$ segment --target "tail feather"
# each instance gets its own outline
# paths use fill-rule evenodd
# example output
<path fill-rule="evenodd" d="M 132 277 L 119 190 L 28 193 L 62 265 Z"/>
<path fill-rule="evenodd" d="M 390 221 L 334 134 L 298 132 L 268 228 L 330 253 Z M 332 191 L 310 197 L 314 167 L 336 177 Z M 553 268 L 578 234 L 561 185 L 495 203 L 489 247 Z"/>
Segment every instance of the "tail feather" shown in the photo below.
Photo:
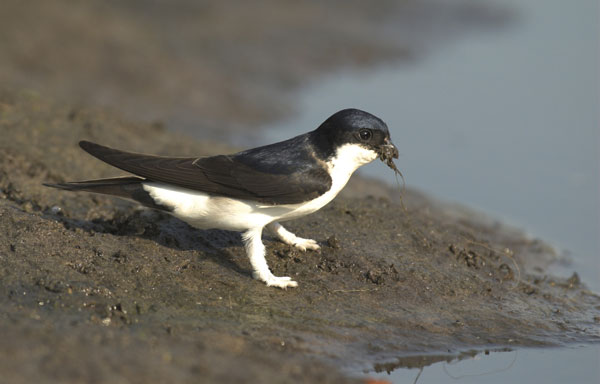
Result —
<path fill-rule="evenodd" d="M 57 184 L 43 183 L 44 186 L 71 191 L 83 191 L 111 195 L 134 200 L 145 206 L 156 209 L 171 211 L 173 208 L 157 204 L 147 191 L 144 190 L 143 185 L 144 179 L 136 177 L 121 177 L 115 178 L 92 180 L 76 182 L 56 183 Z"/>

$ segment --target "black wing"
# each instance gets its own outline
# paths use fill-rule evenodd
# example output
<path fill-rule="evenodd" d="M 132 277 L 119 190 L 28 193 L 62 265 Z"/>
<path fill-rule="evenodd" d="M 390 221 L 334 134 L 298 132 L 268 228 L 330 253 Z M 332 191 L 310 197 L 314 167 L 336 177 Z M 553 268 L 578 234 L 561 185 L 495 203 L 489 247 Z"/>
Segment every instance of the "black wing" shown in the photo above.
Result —
<path fill-rule="evenodd" d="M 223 155 L 200 158 L 175 158 L 131 153 L 110 148 L 86 141 L 81 141 L 80 145 L 86 152 L 111 165 L 151 181 L 162 182 L 211 194 L 241 199 L 246 199 L 268 204 L 294 204 L 312 200 L 329 190 L 331 186 L 331 178 L 325 169 L 319 166 L 317 162 L 296 161 L 296 166 L 289 166 L 290 160 L 285 168 L 278 167 L 272 162 L 256 162 L 257 156 L 251 156 L 251 163 L 243 160 L 248 158 L 243 156 L 244 152 L 237 155 Z M 260 154 L 261 148 L 252 150 L 253 155 Z M 272 152 L 273 146 L 265 151 Z M 281 155 L 289 161 L 289 156 Z"/>

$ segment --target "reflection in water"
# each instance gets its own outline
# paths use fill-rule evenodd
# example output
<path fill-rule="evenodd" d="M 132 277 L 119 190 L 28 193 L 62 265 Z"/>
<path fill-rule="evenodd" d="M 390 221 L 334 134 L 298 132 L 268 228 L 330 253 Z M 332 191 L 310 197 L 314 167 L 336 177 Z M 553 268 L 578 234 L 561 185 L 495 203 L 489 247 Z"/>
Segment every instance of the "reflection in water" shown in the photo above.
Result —
<path fill-rule="evenodd" d="M 472 359 L 482 353 L 489 355 L 490 351 L 486 350 L 482 352 L 475 350 L 470 350 L 457 354 L 449 355 L 435 354 L 415 356 L 408 356 L 400 357 L 394 361 L 383 363 L 374 364 L 373 370 L 379 373 L 383 372 L 390 373 L 400 368 L 405 368 L 409 369 L 418 368 L 423 368 L 441 362 L 450 363 L 460 361 L 467 359 Z M 510 351 L 510 349 L 500 349 L 496 352 L 506 351 Z"/>
<path fill-rule="evenodd" d="M 600 346 L 581 346 L 573 348 L 553 349 L 522 349 L 515 351 L 481 353 L 448 361 L 444 360 L 421 368 L 415 367 L 411 369 L 397 369 L 390 372 L 368 373 L 369 377 L 388 380 L 397 383 L 409 383 L 413 382 L 428 383 L 446 383 L 452 380 L 462 384 L 477 383 L 485 382 L 486 384 L 505 383 L 531 383 L 535 382 L 556 383 L 597 383 L 600 378 L 600 373 L 598 365 L 600 354 Z"/>
<path fill-rule="evenodd" d="M 513 351 L 513 357 L 511 361 L 505 367 L 501 367 L 490 370 L 483 369 L 479 363 L 476 368 L 477 370 L 472 372 L 468 370 L 463 369 L 457 370 L 459 372 L 454 372 L 454 369 L 448 369 L 451 367 L 459 364 L 453 364 L 443 365 L 443 371 L 451 378 L 457 380 L 463 379 L 471 377 L 480 377 L 494 374 L 503 372 L 511 369 L 514 365 L 517 359 L 518 355 L 518 351 Z M 486 355 L 490 354 L 486 350 Z"/>

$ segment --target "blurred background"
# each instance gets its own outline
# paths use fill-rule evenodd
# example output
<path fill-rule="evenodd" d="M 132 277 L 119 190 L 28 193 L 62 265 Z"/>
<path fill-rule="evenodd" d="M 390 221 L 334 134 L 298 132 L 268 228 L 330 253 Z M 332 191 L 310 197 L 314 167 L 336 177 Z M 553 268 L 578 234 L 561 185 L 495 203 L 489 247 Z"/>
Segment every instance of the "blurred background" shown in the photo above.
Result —
<path fill-rule="evenodd" d="M 129 119 L 160 124 L 200 139 L 220 140 L 242 148 L 277 141 L 311 130 L 336 110 L 349 107 L 363 108 L 385 119 L 402 156 L 397 163 L 409 185 L 444 201 L 461 203 L 517 227 L 555 246 L 562 264 L 554 272 L 569 274 L 575 269 L 590 288 L 600 292 L 600 257 L 599 74 L 599 12 L 597 0 L 384 0 L 284 1 L 280 0 L 228 1 L 164 0 L 42 1 L 3 0 L 0 4 L 0 89 L 32 92 L 74 106 L 106 108 Z M 548 381 L 559 382 L 555 370 L 548 370 L 548 355 L 516 360 L 524 369 L 513 369 L 516 379 L 499 376 L 501 381 L 525 379 L 529 373 L 549 372 Z M 597 376 L 597 347 L 556 359 L 586 362 L 577 372 Z M 360 170 L 362 175 L 394 183 L 390 170 L 378 162 Z M 397 383 L 415 377 L 411 372 Z M 440 382 L 448 379 L 444 372 L 439 374 Z"/>
<path fill-rule="evenodd" d="M 360 0 L 314 1 L 299 2 L 288 0 L 226 1 L 169 0 L 39 1 L 4 0 L 0 5 L 0 84 L 10 87 L 31 89 L 70 103 L 110 107 L 129 117 L 139 120 L 164 122 L 170 129 L 184 130 L 199 137 L 230 138 L 233 132 L 247 139 L 261 124 L 286 116 L 295 110 L 296 97 L 289 92 L 312 83 L 342 68 L 369 68 L 376 64 L 413 60 L 424 52 L 465 35 L 505 24 L 511 17 L 508 9 L 481 4 L 477 1 L 381 0 L 366 3 Z"/>

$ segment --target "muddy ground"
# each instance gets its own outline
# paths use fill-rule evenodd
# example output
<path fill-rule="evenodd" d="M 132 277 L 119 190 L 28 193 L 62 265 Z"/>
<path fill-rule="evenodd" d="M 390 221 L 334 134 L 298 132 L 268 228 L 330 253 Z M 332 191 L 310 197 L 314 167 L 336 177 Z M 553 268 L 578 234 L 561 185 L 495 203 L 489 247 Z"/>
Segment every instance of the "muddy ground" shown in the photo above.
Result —
<path fill-rule="evenodd" d="M 469 350 L 548 345 L 599 340 L 600 298 L 583 288 L 575 275 L 566 281 L 545 275 L 543 266 L 555 258 L 551 248 L 494 223 L 454 213 L 414 192 L 404 194 L 405 210 L 397 201 L 397 191 L 380 185 L 375 191 L 377 197 L 362 195 L 360 179 L 347 188 L 355 197 L 340 197 L 316 214 L 289 223 L 290 230 L 321 242 L 322 251 L 301 253 L 272 239 L 267 240 L 268 261 L 275 274 L 294 276 L 300 287 L 285 291 L 264 286 L 250 277 L 250 267 L 238 234 L 219 230 L 199 231 L 167 215 L 104 196 L 68 193 L 42 187 L 41 183 L 111 176 L 121 174 L 78 150 L 77 140 L 87 139 L 125 148 L 163 154 L 210 154 L 226 152 L 228 148 L 170 133 L 160 126 L 130 123 L 105 113 L 53 104 L 33 94 L 4 93 L 0 98 L 0 127 L 3 137 L 0 147 L 0 327 L 4 342 L 0 343 L 0 371 L 7 382 L 70 381 L 101 382 L 243 381 L 346 381 L 340 372 L 327 366 L 360 369 L 422 365 Z M 536 267 L 524 267 L 533 260 Z"/>
<path fill-rule="evenodd" d="M 566 280 L 548 276 L 546 269 L 557 255 L 543 243 L 465 209 L 447 206 L 409 189 L 400 205 L 398 190 L 370 180 L 354 178 L 339 198 L 321 211 L 287 225 L 294 233 L 320 241 L 322 251 L 302 253 L 267 237 L 268 261 L 275 274 L 293 276 L 300 286 L 286 291 L 270 288 L 254 280 L 238 234 L 219 230 L 199 231 L 163 213 L 141 209 L 128 202 L 102 196 L 68 193 L 42 187 L 41 183 L 113 176 L 122 174 L 85 154 L 76 145 L 82 138 L 129 150 L 168 155 L 208 155 L 233 151 L 227 141 L 200 141 L 172 131 L 198 123 L 209 138 L 230 137 L 232 133 L 252 136 L 254 131 L 242 130 L 294 110 L 286 90 L 339 65 L 366 65 L 390 58 L 412 57 L 426 44 L 414 39 L 376 39 L 397 27 L 392 16 L 431 21 L 407 28 L 431 28 L 429 39 L 452 35 L 458 20 L 495 22 L 506 13 L 479 8 L 447 8 L 440 15 L 424 5 L 397 9 L 394 2 L 382 2 L 386 7 L 367 11 L 360 1 L 334 11 L 316 3 L 294 7 L 265 1 L 275 18 L 253 8 L 180 1 L 191 8 L 172 13 L 161 1 L 139 13 L 135 2 L 68 2 L 68 13 L 63 2 L 31 4 L 9 1 L 2 4 L 14 13 L 0 12 L 0 68 L 0 260 L 0 381 L 14 383 L 47 382 L 349 382 L 348 371 L 420 366 L 484 350 L 600 341 L 600 298 L 586 289 L 575 275 Z M 199 3 L 206 8 L 206 22 L 200 30 L 197 18 L 182 18 L 182 14 L 198 12 Z M 324 23 L 341 12 L 348 24 Z M 79 33 L 83 37 L 63 44 L 56 42 Z M 112 110 L 85 106 L 89 104 L 109 106 Z M 161 24 L 168 33 L 156 32 Z"/>

